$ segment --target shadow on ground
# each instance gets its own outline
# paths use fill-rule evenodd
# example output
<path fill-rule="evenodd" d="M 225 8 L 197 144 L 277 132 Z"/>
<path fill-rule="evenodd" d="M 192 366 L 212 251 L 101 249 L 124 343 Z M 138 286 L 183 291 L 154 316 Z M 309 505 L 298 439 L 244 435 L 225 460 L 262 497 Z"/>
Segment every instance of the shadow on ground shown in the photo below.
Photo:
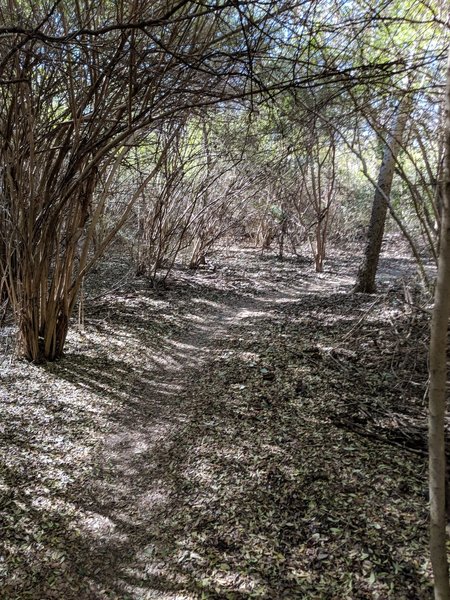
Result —
<path fill-rule="evenodd" d="M 383 295 L 372 309 L 375 297 L 348 295 L 350 275 L 325 275 L 319 281 L 306 272 L 303 292 L 296 264 L 267 260 L 262 265 L 255 256 L 250 268 L 240 274 L 243 284 L 240 292 L 232 275 L 241 265 L 230 268 L 230 286 L 222 273 L 208 280 L 200 273 L 196 285 L 182 282 L 158 297 L 141 283 L 125 297 L 96 311 L 96 325 L 73 338 L 67 357 L 46 369 L 52 387 L 62 385 L 69 393 L 52 402 L 39 395 L 37 403 L 52 420 L 52 431 L 69 429 L 75 459 L 85 466 L 64 486 L 54 485 L 64 473 L 61 449 L 61 473 L 52 470 L 36 495 L 32 482 L 41 477 L 42 465 L 38 461 L 30 472 L 32 453 L 49 456 L 57 450 L 52 436 L 51 451 L 44 453 L 38 435 L 22 439 L 17 431 L 10 432 L 24 459 L 10 466 L 7 553 L 9 563 L 2 598 L 127 599 L 251 598 L 280 599 L 431 598 L 426 547 L 426 508 L 423 494 L 424 458 L 390 444 L 386 432 L 400 419 L 421 419 L 423 384 L 423 354 L 391 345 L 398 328 L 411 326 L 410 315 L 402 321 L 404 308 L 395 292 Z M 372 427 L 376 437 L 368 440 L 353 425 Z M 394 412 L 392 387 L 399 384 L 401 400 Z M 415 370 L 407 385 L 403 382 L 414 359 Z M 422 321 L 413 323 L 416 338 L 421 335 Z M 22 413 L 17 424 L 34 415 Z M 413 399 L 417 410 L 407 413 Z M 331 279 L 334 292 L 326 294 Z"/>

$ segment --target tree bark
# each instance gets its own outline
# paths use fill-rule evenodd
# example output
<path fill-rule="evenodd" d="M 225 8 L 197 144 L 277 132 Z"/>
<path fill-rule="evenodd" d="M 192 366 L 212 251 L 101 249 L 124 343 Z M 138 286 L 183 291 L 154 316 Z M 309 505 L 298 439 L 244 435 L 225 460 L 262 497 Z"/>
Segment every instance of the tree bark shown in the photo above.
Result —
<path fill-rule="evenodd" d="M 429 424 L 429 476 L 430 498 L 430 550 L 434 579 L 434 592 L 436 600 L 449 600 L 450 596 L 446 542 L 446 512 L 445 505 L 446 487 L 445 426 L 447 370 L 446 365 L 448 338 L 448 322 L 450 314 L 450 54 L 447 72 L 445 134 L 445 172 L 438 270 L 431 329 L 430 352 Z"/>
<path fill-rule="evenodd" d="M 396 112 L 394 128 L 391 137 L 387 139 L 379 172 L 377 186 L 375 190 L 364 257 L 358 273 L 354 289 L 355 292 L 372 293 L 376 291 L 375 281 L 381 249 L 388 206 L 387 199 L 390 195 L 396 162 L 402 143 L 402 138 L 408 117 L 411 100 L 406 94 L 399 104 Z"/>

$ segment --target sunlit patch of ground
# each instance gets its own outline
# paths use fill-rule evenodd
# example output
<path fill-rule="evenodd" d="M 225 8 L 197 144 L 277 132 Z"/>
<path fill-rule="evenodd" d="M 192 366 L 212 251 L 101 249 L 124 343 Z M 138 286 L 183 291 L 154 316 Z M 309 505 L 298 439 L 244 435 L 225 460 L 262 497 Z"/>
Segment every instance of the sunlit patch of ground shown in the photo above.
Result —
<path fill-rule="evenodd" d="M 95 275 L 107 291 L 94 302 L 87 301 L 85 326 L 72 329 L 65 359 L 40 367 L 3 357 L 0 374 L 2 557 L 0 598 L 54 600 L 239 598 L 348 600 L 369 598 L 406 600 L 431 598 L 427 543 L 427 514 L 424 452 L 427 314 L 408 305 L 397 279 L 413 273 L 411 260 L 387 258 L 379 296 L 350 295 L 356 267 L 348 257 L 337 255 L 328 262 L 325 273 L 317 277 L 309 262 L 263 256 L 253 250 L 234 249 L 216 257 L 214 267 L 194 273 L 178 270 L 166 289 L 155 289 L 143 279 L 128 278 L 124 286 L 108 294 L 108 276 Z"/>

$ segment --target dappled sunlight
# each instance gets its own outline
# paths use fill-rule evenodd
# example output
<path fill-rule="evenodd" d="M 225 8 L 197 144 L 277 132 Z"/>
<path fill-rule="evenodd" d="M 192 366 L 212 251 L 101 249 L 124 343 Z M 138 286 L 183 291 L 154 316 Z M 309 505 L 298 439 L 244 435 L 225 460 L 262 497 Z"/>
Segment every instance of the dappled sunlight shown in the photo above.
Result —
<path fill-rule="evenodd" d="M 450 422 L 444 377 L 448 363 L 450 295 L 450 118 L 449 22 L 445 2 L 220 1 L 116 0 L 105 2 L 4 0 L 0 16 L 0 600 L 427 600 L 450 597 L 450 504 L 449 481 Z"/>
<path fill-rule="evenodd" d="M 399 451 L 399 444 L 412 442 L 398 436 L 405 429 L 421 427 L 419 415 L 422 388 L 404 384 L 401 396 L 388 394 L 391 365 L 395 365 L 395 381 L 401 381 L 404 356 L 417 362 L 417 381 L 424 386 L 420 346 L 400 348 L 392 344 L 396 329 L 413 327 L 398 295 L 387 290 L 376 298 L 330 289 L 328 274 L 306 280 L 293 261 L 283 265 L 267 256 L 258 271 L 259 257 L 248 250 L 233 255 L 238 262 L 244 256 L 256 270 L 247 271 L 245 289 L 240 295 L 222 279 L 195 275 L 186 286 L 184 273 L 165 293 L 174 295 L 170 302 L 153 302 L 154 291 L 142 287 L 140 302 L 116 297 L 115 310 L 102 316 L 102 305 L 92 307 L 96 320 L 71 335 L 66 357 L 41 369 L 17 362 L 17 379 L 10 378 L 11 402 L 3 402 L 9 453 L 4 464 L 11 474 L 11 485 L 5 489 L 16 504 L 8 550 L 24 575 L 10 581 L 11 594 L 40 573 L 42 591 L 50 569 L 64 590 L 75 579 L 85 598 L 143 598 L 192 599 L 206 597 L 321 598 L 328 588 L 356 594 L 395 594 L 399 584 L 414 596 L 428 589 L 429 569 L 425 559 L 426 508 L 422 492 L 425 466 L 420 455 Z M 283 282 L 273 283 L 273 272 L 283 269 Z M 344 271 L 337 278 L 346 287 Z M 361 422 L 370 437 L 361 436 Z"/>

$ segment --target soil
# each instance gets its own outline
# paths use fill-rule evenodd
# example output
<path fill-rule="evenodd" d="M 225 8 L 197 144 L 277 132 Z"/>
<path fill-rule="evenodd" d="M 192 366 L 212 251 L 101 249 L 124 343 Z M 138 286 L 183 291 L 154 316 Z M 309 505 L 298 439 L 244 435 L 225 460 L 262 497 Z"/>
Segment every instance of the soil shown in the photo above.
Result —
<path fill-rule="evenodd" d="M 427 545 L 426 430 L 427 341 L 429 322 L 429 301 L 415 283 L 412 259 L 389 248 L 382 260 L 378 294 L 367 295 L 351 293 L 358 261 L 354 254 L 334 252 L 323 274 L 316 274 L 310 260 L 293 257 L 281 260 L 250 248 L 233 248 L 216 253 L 201 270 L 177 268 L 163 287 L 133 276 L 119 256 L 106 261 L 87 283 L 83 322 L 73 324 L 64 359 L 38 367 L 13 358 L 10 327 L 2 329 L 3 354 L 0 358 L 1 429 L 0 498 L 2 513 L 1 598 L 50 600 L 151 599 L 389 599 L 408 600 L 432 598 Z"/>

